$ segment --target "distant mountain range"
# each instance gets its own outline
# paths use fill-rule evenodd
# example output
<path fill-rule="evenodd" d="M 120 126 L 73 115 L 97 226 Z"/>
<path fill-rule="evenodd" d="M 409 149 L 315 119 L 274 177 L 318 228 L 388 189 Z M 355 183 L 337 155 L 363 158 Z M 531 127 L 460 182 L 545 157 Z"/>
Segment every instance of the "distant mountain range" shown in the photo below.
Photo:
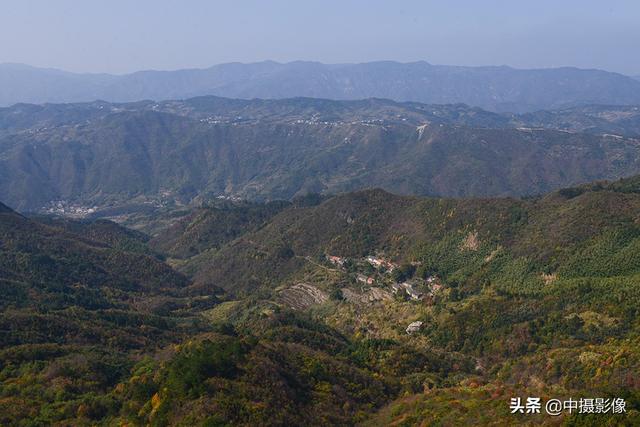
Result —
<path fill-rule="evenodd" d="M 0 194 L 9 205 L 23 211 L 42 211 L 83 215 L 99 209 L 135 203 L 146 206 L 220 198 L 259 200 L 289 199 L 309 193 L 332 194 L 377 186 L 401 194 L 462 197 L 531 195 L 593 180 L 618 178 L 640 172 L 640 108 L 594 106 L 522 115 L 492 113 L 463 105 L 430 105 L 373 99 L 361 101 L 333 101 L 303 98 L 283 100 L 237 100 L 204 96 L 187 101 L 68 104 L 42 106 L 22 104 L 0 110 Z"/>
<path fill-rule="evenodd" d="M 304 96 L 309 97 L 345 100 L 375 97 L 427 103 L 464 103 L 493 111 L 524 112 L 592 104 L 640 104 L 640 80 L 610 72 L 572 68 L 521 70 L 508 67 L 472 67 L 433 65 L 426 62 L 402 63 L 387 61 L 356 64 L 325 64 L 314 62 L 298 62 L 282 63 L 267 61 L 249 64 L 233 63 L 218 65 L 205 69 L 189 69 L 173 71 L 144 71 L 123 75 L 95 74 L 77 74 L 51 69 L 36 68 L 18 64 L 0 64 L 0 107 L 17 103 L 76 102 L 103 100 L 114 102 L 127 102 L 145 99 L 157 100 L 180 99 L 204 95 L 213 95 L 248 99 L 257 98 L 278 99 Z"/>

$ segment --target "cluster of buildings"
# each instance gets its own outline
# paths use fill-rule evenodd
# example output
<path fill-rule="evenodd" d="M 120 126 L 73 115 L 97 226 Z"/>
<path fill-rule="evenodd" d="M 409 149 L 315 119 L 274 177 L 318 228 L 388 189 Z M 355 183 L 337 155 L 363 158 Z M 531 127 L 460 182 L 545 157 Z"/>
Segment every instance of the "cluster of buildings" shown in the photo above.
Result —
<path fill-rule="evenodd" d="M 374 284 L 375 283 L 375 279 L 374 278 L 370 276 L 366 276 L 362 274 L 358 274 L 355 279 L 359 282 L 370 286 Z"/>
<path fill-rule="evenodd" d="M 392 272 L 400 266 L 389 260 L 379 256 L 370 255 L 358 261 L 348 264 L 356 267 L 356 273 L 355 277 L 356 281 L 371 290 L 376 289 L 385 294 L 387 299 L 391 298 L 390 293 L 379 288 L 371 287 L 377 282 L 381 284 L 385 283 L 391 287 L 391 291 L 396 295 L 405 295 L 414 301 L 428 300 L 434 296 L 443 289 L 443 285 L 439 277 L 435 275 L 431 275 L 425 279 L 419 278 L 413 278 L 400 282 L 396 282 L 393 278 Z M 333 255 L 326 255 L 326 260 L 330 263 L 338 267 L 346 267 L 347 263 L 347 258 Z M 410 335 L 420 332 L 424 325 L 424 321 L 413 321 L 406 327 L 405 332 Z M 371 268 L 365 264 L 372 265 L 378 272 L 372 275 L 362 274 L 366 270 L 371 271 Z M 419 262 L 410 263 L 415 267 L 420 266 Z M 355 295 L 353 292 L 345 288 L 342 292 L 348 292 Z M 358 266 L 364 268 L 358 272 Z"/>
<path fill-rule="evenodd" d="M 385 278 L 384 275 L 380 281 L 390 283 L 391 289 L 394 294 L 406 295 L 412 300 L 418 301 L 422 300 L 426 297 L 432 297 L 443 288 L 438 276 L 429 276 L 426 280 L 416 278 L 397 283 L 389 277 Z M 387 273 L 391 273 L 400 266 L 387 259 L 380 257 L 371 255 L 364 258 L 364 262 L 369 264 L 380 272 Z M 375 277 L 358 272 L 355 277 L 357 282 L 367 286 L 372 286 L 377 282 Z M 337 267 L 344 267 L 347 260 L 346 258 L 333 255 L 327 255 L 326 260 Z"/>
<path fill-rule="evenodd" d="M 421 300 L 425 298 L 425 296 L 433 297 L 436 293 L 442 289 L 442 285 L 436 276 L 431 276 L 424 281 L 417 279 L 410 280 L 400 283 L 395 283 L 391 284 L 393 293 L 404 292 L 413 300 Z M 425 288 L 429 289 L 425 292 L 421 291 L 420 288 Z"/>
<path fill-rule="evenodd" d="M 340 257 L 338 256 L 328 255 L 327 258 L 328 261 L 334 265 L 342 267 L 346 261 L 346 258 Z"/>
<path fill-rule="evenodd" d="M 424 293 L 414 288 L 415 282 L 411 283 L 406 281 L 401 283 L 393 283 L 391 286 L 394 294 L 398 294 L 398 292 L 404 292 L 413 300 L 420 300 L 424 298 Z"/>
<path fill-rule="evenodd" d="M 367 256 L 366 261 L 370 263 L 373 267 L 378 269 L 383 268 L 385 268 L 388 272 L 392 272 L 394 269 L 398 267 L 398 265 L 388 260 L 374 256 Z"/>
<path fill-rule="evenodd" d="M 84 218 L 94 213 L 98 210 L 97 206 L 90 207 L 78 205 L 75 205 L 69 202 L 62 200 L 58 201 L 54 201 L 50 202 L 48 206 L 42 208 L 41 211 L 46 214 L 50 214 L 55 215 L 64 216 L 72 218 Z"/>

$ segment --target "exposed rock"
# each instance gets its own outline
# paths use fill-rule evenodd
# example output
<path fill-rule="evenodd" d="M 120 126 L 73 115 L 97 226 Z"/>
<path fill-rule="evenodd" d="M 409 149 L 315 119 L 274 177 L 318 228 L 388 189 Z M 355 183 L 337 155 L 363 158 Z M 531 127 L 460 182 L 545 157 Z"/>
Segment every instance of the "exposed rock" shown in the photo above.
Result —
<path fill-rule="evenodd" d="M 358 304 L 365 304 L 372 303 L 377 301 L 388 300 L 392 299 L 391 293 L 379 288 L 370 288 L 365 291 L 361 293 L 352 290 L 348 288 L 342 288 L 342 294 L 345 300 L 351 303 Z"/>
<path fill-rule="evenodd" d="M 424 297 L 424 293 L 414 288 L 414 283 L 404 282 L 402 283 L 396 283 L 392 284 L 392 289 L 394 294 L 404 291 L 411 299 L 416 300 L 420 300 Z"/>
<path fill-rule="evenodd" d="M 407 326 L 406 331 L 409 335 L 410 334 L 417 332 L 420 330 L 423 324 L 423 322 L 421 321 L 416 321 L 411 323 Z"/>
<path fill-rule="evenodd" d="M 382 289 L 378 288 L 372 288 L 364 295 L 368 296 L 369 301 L 385 300 L 389 300 L 392 299 L 392 295 L 388 292 Z"/>

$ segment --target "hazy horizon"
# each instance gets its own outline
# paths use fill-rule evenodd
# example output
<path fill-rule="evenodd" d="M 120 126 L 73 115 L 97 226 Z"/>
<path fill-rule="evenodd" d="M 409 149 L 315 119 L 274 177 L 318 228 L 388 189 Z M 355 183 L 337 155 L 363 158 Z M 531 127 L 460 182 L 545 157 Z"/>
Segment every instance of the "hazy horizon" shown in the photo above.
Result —
<path fill-rule="evenodd" d="M 263 60 L 250 62 L 244 61 L 236 61 L 217 63 L 208 66 L 196 67 L 183 67 L 162 69 L 160 68 L 150 68 L 134 70 L 122 73 L 101 71 L 75 71 L 56 67 L 38 66 L 26 63 L 12 62 L 0 62 L 0 66 L 14 65 L 20 67 L 28 67 L 37 69 L 58 71 L 76 74 L 81 74 L 94 75 L 105 74 L 117 76 L 122 76 L 139 72 L 168 72 L 186 70 L 201 70 L 229 64 L 241 64 L 246 65 L 271 62 L 281 64 L 287 64 L 299 62 L 310 63 L 317 63 L 332 66 L 359 64 L 391 62 L 401 64 L 407 64 L 423 62 L 433 66 L 450 66 L 474 68 L 475 67 L 505 67 L 517 70 L 551 69 L 564 68 L 574 68 L 584 70 L 596 70 L 616 73 L 631 77 L 638 78 L 640 74 L 628 74 L 601 68 L 589 68 L 570 65 L 542 67 L 518 67 L 507 64 L 485 64 L 481 65 L 469 64 L 451 64 L 435 63 L 428 60 L 401 61 L 382 59 L 368 61 L 331 63 L 313 60 L 302 60 L 280 61 L 267 59 Z"/>
<path fill-rule="evenodd" d="M 409 0 L 395 3 L 356 0 L 347 3 L 334 0 L 304 3 L 282 0 L 266 3 L 255 0 L 242 2 L 194 0 L 188 3 L 143 0 L 134 3 L 118 0 L 101 4 L 90 2 L 28 0 L 6 2 L 0 21 L 0 37 L 11 42 L 0 45 L 0 63 L 15 63 L 82 73 L 124 74 L 144 70 L 169 70 L 210 67 L 214 65 L 233 62 L 250 63 L 271 60 L 279 62 L 313 61 L 331 64 L 372 62 L 384 60 L 403 62 L 425 61 L 435 65 L 494 66 L 506 65 L 518 69 L 570 67 L 605 70 L 633 76 L 640 75 L 640 59 L 635 54 L 640 34 L 637 19 L 640 15 L 640 3 L 628 0 L 617 0 L 606 2 L 569 0 L 561 3 L 544 0 L 529 4 L 492 0 L 480 3 L 464 0 L 442 2 Z"/>

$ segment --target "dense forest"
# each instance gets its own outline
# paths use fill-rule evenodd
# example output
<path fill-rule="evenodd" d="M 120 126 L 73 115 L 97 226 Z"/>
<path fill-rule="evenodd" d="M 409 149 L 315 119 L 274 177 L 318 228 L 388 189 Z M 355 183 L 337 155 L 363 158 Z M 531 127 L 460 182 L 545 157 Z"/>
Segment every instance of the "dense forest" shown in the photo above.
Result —
<path fill-rule="evenodd" d="M 369 190 L 329 197 L 311 196 L 280 203 L 221 202 L 167 213 L 153 228 L 147 226 L 158 218 L 139 217 L 128 226 L 153 231 L 150 236 L 106 220 L 75 220 L 41 216 L 25 217 L 0 204 L 0 425 L 415 425 L 517 424 L 526 425 L 637 425 L 640 421 L 640 177 L 611 182 L 599 182 L 526 199 L 446 199 L 396 196 L 381 190 Z M 509 399 L 517 396 L 625 398 L 626 414 L 587 415 L 509 414 Z"/>

